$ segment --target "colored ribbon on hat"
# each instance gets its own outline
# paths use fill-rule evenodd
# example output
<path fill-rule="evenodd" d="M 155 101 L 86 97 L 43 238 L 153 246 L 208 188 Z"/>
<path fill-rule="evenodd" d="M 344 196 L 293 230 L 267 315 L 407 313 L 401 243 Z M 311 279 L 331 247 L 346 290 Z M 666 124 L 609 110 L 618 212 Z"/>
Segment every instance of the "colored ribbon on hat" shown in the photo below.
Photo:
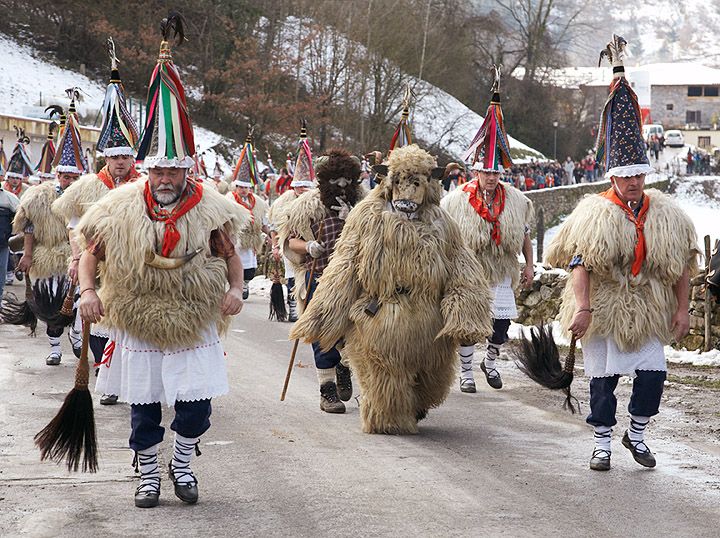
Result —
<path fill-rule="evenodd" d="M 497 210 L 495 215 L 485 203 L 483 198 L 479 191 L 479 185 L 476 179 L 463 185 L 463 191 L 470 193 L 469 200 L 470 204 L 483 219 L 492 225 L 491 238 L 498 247 L 501 243 L 501 232 L 499 224 L 499 218 L 504 209 L 505 203 L 505 189 L 501 182 L 497 184 L 493 201 L 493 209 Z"/>
<path fill-rule="evenodd" d="M 165 222 L 165 227 L 161 255 L 168 258 L 180 240 L 180 234 L 176 226 L 176 221 L 199 203 L 202 197 L 203 189 L 202 185 L 190 179 L 187 179 L 185 188 L 177 205 L 170 211 L 162 208 L 154 199 L 148 181 L 145 185 L 144 195 L 147 208 L 151 219 L 155 221 Z"/>
<path fill-rule="evenodd" d="M 113 190 L 117 186 L 115 181 L 109 172 L 108 166 L 106 165 L 98 172 L 97 176 L 99 180 L 101 180 L 108 189 Z M 141 175 L 133 166 L 126 177 L 117 184 L 119 184 L 132 182 L 139 178 Z"/>
<path fill-rule="evenodd" d="M 613 187 L 599 194 L 622 208 L 625 213 L 626 218 L 634 224 L 636 229 L 636 242 L 634 255 L 634 259 L 631 270 L 633 276 L 637 276 L 641 269 L 646 256 L 646 243 L 644 233 L 644 227 L 649 207 L 649 199 L 643 196 L 643 204 L 637 216 L 631 208 L 619 198 L 614 188 Z"/>

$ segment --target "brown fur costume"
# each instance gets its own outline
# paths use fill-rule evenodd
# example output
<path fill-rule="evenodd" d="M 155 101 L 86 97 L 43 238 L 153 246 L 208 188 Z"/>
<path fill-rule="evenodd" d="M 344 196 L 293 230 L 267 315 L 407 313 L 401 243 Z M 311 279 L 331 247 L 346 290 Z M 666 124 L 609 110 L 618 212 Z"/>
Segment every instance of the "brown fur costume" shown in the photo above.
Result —
<path fill-rule="evenodd" d="M 654 335 L 667 344 L 672 339 L 670 321 L 677 307 L 673 287 L 687 267 L 692 275 L 697 271 L 696 233 L 691 220 L 670 197 L 654 189 L 644 191 L 650 202 L 644 229 L 647 254 L 640 273 L 634 278 L 631 273 L 636 239 L 635 226 L 629 221 L 621 208 L 599 195 L 590 195 L 583 199 L 563 225 L 549 246 L 546 260 L 555 267 L 567 267 L 574 255 L 581 255 L 585 267 L 590 273 L 590 303 L 594 310 L 592 321 L 584 338 L 588 339 L 596 335 L 612 337 L 622 351 L 636 350 Z M 565 331 L 570 325 L 576 309 L 572 273 L 563 293 L 560 320 Z"/>
<path fill-rule="evenodd" d="M 391 209 L 393 176 L 402 181 L 419 177 L 425 182 L 435 164 L 431 156 L 414 145 L 393 151 L 389 161 L 390 173 L 350 214 L 335 252 L 306 311 L 292 329 L 291 338 L 301 338 L 308 342 L 319 341 L 324 350 L 345 338 L 344 356 L 348 357 L 362 390 L 361 416 L 363 431 L 370 433 L 417 433 L 417 421 L 428 409 L 438 406 L 447 396 L 457 368 L 455 350 L 460 340 L 480 340 L 490 333 L 490 294 L 481 267 L 463 243 L 459 228 L 448 214 L 438 206 L 442 188 L 436 180 L 429 180 L 416 220 L 411 220 Z M 374 316 L 367 315 L 364 309 L 375 298 L 381 306 Z"/>
<path fill-rule="evenodd" d="M 531 225 L 534 219 L 532 202 L 517 189 L 504 183 L 506 196 L 504 209 L 499 218 L 501 242 L 498 246 L 491 238 L 492 224 L 483 219 L 475 210 L 469 202 L 470 193 L 458 188 L 443 198 L 440 204 L 457 222 L 467 245 L 475 254 L 492 286 L 499 284 L 508 275 L 512 277 L 512 287 L 518 286 L 520 273 L 517 255 L 521 252 L 525 235 L 525 225 Z"/>
<path fill-rule="evenodd" d="M 165 223 L 148 219 L 144 197 L 145 179 L 112 190 L 87 211 L 77 227 L 80 243 L 93 239 L 106 243 L 106 258 L 100 274 L 103 285 L 99 293 L 105 308 L 105 321 L 107 326 L 122 330 L 161 348 L 191 345 L 197 343 L 208 324 L 216 322 L 221 333 L 227 328 L 230 318 L 221 316 L 220 307 L 226 287 L 227 269 L 225 260 L 211 255 L 209 247 L 210 232 L 221 227 L 232 237 L 237 236 L 240 228 L 247 225 L 250 216 L 237 203 L 233 203 L 212 189 L 204 189 L 201 201 L 177 221 L 177 228 L 182 238 L 170 256 L 176 257 L 199 248 L 203 251 L 180 268 L 167 270 L 154 268 L 144 263 L 146 251 L 161 252 Z"/>
<path fill-rule="evenodd" d="M 63 219 L 52 211 L 52 206 L 59 196 L 56 190 L 56 183 L 51 181 L 31 187 L 27 190 L 20 203 L 13 222 L 13 233 L 21 233 L 31 222 L 34 226 L 34 241 L 32 258 L 33 262 L 29 272 L 32 280 L 47 278 L 53 275 L 61 275 L 67 272 L 68 264 L 71 254 L 66 228 Z"/>

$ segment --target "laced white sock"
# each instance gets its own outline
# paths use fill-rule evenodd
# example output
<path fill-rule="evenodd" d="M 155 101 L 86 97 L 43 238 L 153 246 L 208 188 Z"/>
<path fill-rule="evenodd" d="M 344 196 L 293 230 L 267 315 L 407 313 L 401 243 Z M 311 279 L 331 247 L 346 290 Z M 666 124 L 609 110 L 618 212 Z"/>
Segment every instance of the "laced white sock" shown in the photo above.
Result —
<path fill-rule="evenodd" d="M 489 377 L 495 377 L 500 376 L 496 369 L 496 359 L 499 358 L 501 345 L 495 344 L 488 342 L 487 347 L 486 355 L 484 359 L 484 364 L 487 371 Z"/>
<path fill-rule="evenodd" d="M 601 450 L 606 451 L 609 455 L 611 451 L 612 428 L 607 426 L 594 426 L 594 434 L 595 450 Z"/>
<path fill-rule="evenodd" d="M 473 371 L 473 363 L 475 346 L 473 344 L 468 346 L 460 346 L 458 352 L 460 361 L 461 371 L 460 380 L 474 380 Z"/>
<path fill-rule="evenodd" d="M 325 369 L 317 368 L 316 370 L 318 379 L 320 386 L 321 386 L 328 382 L 336 382 L 336 368 L 329 368 Z"/>
<path fill-rule="evenodd" d="M 50 345 L 51 349 L 51 353 L 59 354 L 60 355 L 62 354 L 60 342 L 60 337 L 52 337 L 48 336 L 48 341 Z"/>
<path fill-rule="evenodd" d="M 159 493 L 160 489 L 160 476 L 158 462 L 158 444 L 149 448 L 135 452 L 135 456 L 134 463 L 141 474 L 140 483 L 137 489 L 138 493 L 154 492 Z"/>
<path fill-rule="evenodd" d="M 630 415 L 630 427 L 628 430 L 628 436 L 633 446 L 642 453 L 649 450 L 644 443 L 644 433 L 651 417 L 632 415 Z"/>
<path fill-rule="evenodd" d="M 173 473 L 176 481 L 180 484 L 191 484 L 197 482 L 190 468 L 190 462 L 200 438 L 187 438 L 175 433 L 174 452 L 172 462 Z"/>

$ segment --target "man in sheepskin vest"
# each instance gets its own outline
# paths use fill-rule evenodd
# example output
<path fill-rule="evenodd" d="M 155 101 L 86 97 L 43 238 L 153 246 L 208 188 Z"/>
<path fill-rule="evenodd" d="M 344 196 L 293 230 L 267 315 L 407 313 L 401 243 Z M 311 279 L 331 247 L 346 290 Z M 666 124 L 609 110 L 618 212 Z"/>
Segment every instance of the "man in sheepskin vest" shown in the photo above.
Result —
<path fill-rule="evenodd" d="M 556 267 L 569 267 L 570 277 L 563 293 L 560 320 L 563 328 L 581 339 L 585 372 L 590 378 L 590 411 L 587 422 L 594 427 L 595 444 L 589 467 L 594 470 L 610 470 L 612 428 L 616 423 L 617 402 L 614 392 L 621 374 L 634 378 L 629 407 L 629 426 L 621 441 L 638 463 L 646 467 L 654 467 L 657 461 L 644 440 L 644 431 L 652 416 L 657 415 L 666 376 L 666 362 L 662 345 L 682 338 L 689 329 L 688 299 L 689 277 L 697 268 L 696 232 L 690 219 L 670 197 L 657 190 L 644 188 L 645 176 L 651 172 L 641 132 L 641 122 L 636 96 L 624 74 L 622 59 L 625 40 L 616 36 L 605 52 L 612 59 L 614 76 L 609 98 L 602 115 L 597 155 L 598 162 L 604 162 L 611 185 L 607 191 L 583 198 L 548 247 L 547 261 Z"/>
<path fill-rule="evenodd" d="M 493 333 L 488 339 L 485 357 L 480 366 L 489 385 L 496 390 L 502 388 L 502 380 L 496 365 L 502 346 L 507 340 L 511 320 L 517 316 L 514 290 L 520 282 L 524 287 L 531 287 L 533 279 L 533 257 L 530 236 L 530 225 L 533 220 L 533 210 L 531 201 L 510 184 L 499 182 L 501 173 L 512 166 L 507 138 L 504 128 L 499 91 L 499 69 L 496 68 L 492 99 L 483 123 L 465 158 L 471 159 L 476 178 L 450 193 L 441 202 L 441 206 L 451 214 L 459 225 L 466 243 L 478 259 L 492 288 Z M 475 342 L 465 341 L 459 347 L 460 369 L 460 388 L 462 392 L 475 393 L 476 389 L 473 373 Z M 526 262 L 521 272 L 518 265 L 518 255 L 521 251 Z"/>
<path fill-rule="evenodd" d="M 52 211 L 52 206 L 81 174 L 87 171 L 87 164 L 84 159 L 74 106 L 71 102 L 71 107 L 58 149 L 50 163 L 55 169 L 55 181 L 47 181 L 39 185 L 30 187 L 23 197 L 14 220 L 14 233 L 24 233 L 23 255 L 18 263 L 17 270 L 29 274 L 29 278 L 34 281 L 38 289 L 57 291 L 59 278 L 66 273 L 71 251 L 64 222 L 61 217 Z M 64 327 L 48 324 L 46 332 L 51 351 L 46 358 L 46 365 L 59 365 L 62 357 L 60 340 Z"/>
<path fill-rule="evenodd" d="M 442 190 L 439 181 L 444 171 L 427 152 L 413 144 L 392 150 L 387 165 L 374 166 L 383 182 L 351 211 L 334 254 L 322 276 L 312 301 L 292 330 L 291 336 L 314 342 L 321 349 L 329 349 L 340 340 L 344 341 L 343 353 L 347 356 L 360 386 L 362 431 L 369 433 L 410 434 L 418 432 L 418 422 L 446 399 L 456 371 L 455 349 L 460 341 L 476 340 L 490 333 L 490 294 L 482 268 L 464 244 L 459 226 L 439 205 Z"/>
<path fill-rule="evenodd" d="M 137 180 L 143 176 L 135 170 L 134 146 L 138 143 L 138 130 L 134 120 L 126 109 L 124 90 L 118 68 L 118 62 L 112 38 L 108 38 L 108 48 L 111 64 L 111 73 L 103 105 L 103 121 L 96 149 L 103 154 L 107 164 L 97 173 L 86 174 L 68 188 L 64 195 L 54 202 L 52 208 L 54 212 L 63 218 L 68 229 L 72 256 L 68 269 L 68 275 L 76 282 L 81 250 L 75 239 L 75 228 L 80 219 L 91 206 L 109 192 L 119 186 Z M 92 324 L 89 343 L 96 365 L 101 362 L 109 334 L 106 328 L 99 324 Z M 117 401 L 117 394 L 103 394 L 100 399 L 101 405 L 114 405 Z M 74 334 L 81 334 L 81 320 L 78 314 L 76 321 Z M 81 341 L 79 337 L 72 344 L 78 353 Z"/>
<path fill-rule="evenodd" d="M 248 211 L 251 216 L 251 226 L 238 238 L 237 250 L 243 265 L 244 271 L 243 300 L 249 297 L 249 283 L 255 276 L 258 264 L 256 255 L 261 251 L 263 244 L 263 235 L 269 232 L 267 219 L 268 205 L 264 200 L 251 192 L 257 183 L 256 174 L 257 165 L 254 156 L 251 136 L 248 135 L 233 173 L 232 190 L 226 194 L 227 198 L 238 204 Z"/>
<path fill-rule="evenodd" d="M 295 293 L 301 303 L 307 298 L 310 303 L 318 282 L 328 264 L 344 226 L 349 210 L 360 200 L 362 193 L 359 182 L 360 170 L 360 160 L 343 150 L 335 149 L 316 159 L 315 171 L 318 181 L 318 188 L 307 192 L 298 197 L 288 210 L 288 217 L 281 226 L 280 237 L 285 252 L 293 264 L 295 272 Z M 313 340 L 312 344 L 321 396 L 320 409 L 329 413 L 345 413 L 344 401 L 348 401 L 353 393 L 350 369 L 341 362 L 341 355 L 334 342 L 329 347 Z"/>
<path fill-rule="evenodd" d="M 135 493 L 135 506 L 145 508 L 158 506 L 160 491 L 158 448 L 163 439 L 162 405 L 174 406 L 174 419 L 169 427 L 176 432 L 169 472 L 177 498 L 190 505 L 198 500 L 198 483 L 189 463 L 202 435 L 210 428 L 211 399 L 229 391 L 221 335 L 242 307 L 243 268 L 232 241 L 249 222 L 248 212 L 212 189 L 204 189 L 202 183 L 187 178 L 187 170 L 195 164 L 191 156 L 195 147 L 193 133 L 177 69 L 172 62 L 167 38 L 175 18 L 163 21 L 163 36 L 158 63 L 150 83 L 149 104 L 166 99 L 165 106 L 178 114 L 162 115 L 159 107 L 148 107 L 147 128 L 139 145 L 138 156 L 148 170 L 148 177 L 110 191 L 88 209 L 76 228 L 83 250 L 79 267 L 80 297 L 79 309 L 85 324 L 101 321 L 109 329 L 111 341 L 105 349 L 106 367 L 100 367 L 96 392 L 119 395 L 119 399 L 131 404 L 131 433 L 129 443 L 140 473 L 140 483 Z M 102 288 L 95 290 L 95 274 L 99 265 Z"/>
<path fill-rule="evenodd" d="M 283 261 L 288 294 L 288 321 L 293 322 L 297 321 L 298 317 L 297 303 L 294 291 L 295 283 L 295 272 L 292 264 L 285 254 L 283 242 L 280 241 L 279 231 L 289 216 L 288 210 L 292 207 L 292 202 L 308 190 L 315 188 L 315 174 L 312 162 L 312 155 L 304 126 L 301 130 L 294 176 L 289 188 L 284 192 L 271 204 L 268 216 L 272 245 L 271 255 L 278 262 Z"/>

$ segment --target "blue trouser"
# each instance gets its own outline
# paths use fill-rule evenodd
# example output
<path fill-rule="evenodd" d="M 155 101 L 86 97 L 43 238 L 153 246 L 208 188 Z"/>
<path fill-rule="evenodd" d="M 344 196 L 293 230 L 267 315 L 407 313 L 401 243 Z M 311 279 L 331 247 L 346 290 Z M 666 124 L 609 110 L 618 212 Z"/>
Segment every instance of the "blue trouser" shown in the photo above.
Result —
<path fill-rule="evenodd" d="M 336 367 L 340 363 L 341 359 L 340 353 L 334 345 L 330 350 L 325 352 L 321 350 L 318 342 L 312 342 L 312 346 L 314 354 L 315 366 L 319 369 L 327 369 Z M 308 305 L 317 286 L 317 279 L 313 278 L 312 282 L 308 283 L 307 298 Z M 306 277 L 306 284 L 309 280 L 309 273 Z"/>
<path fill-rule="evenodd" d="M 511 319 L 493 319 L 493 333 L 488 340 L 491 343 L 497 345 L 501 345 L 508 341 L 508 331 L 511 323 Z M 461 342 L 460 346 L 473 346 L 477 342 L 471 342 L 465 343 Z"/>
<path fill-rule="evenodd" d="M 96 364 L 101 362 L 103 357 L 105 347 L 109 338 L 105 337 L 96 336 L 91 334 L 89 340 L 89 346 L 92 352 L 94 357 L 94 361 Z"/>
<path fill-rule="evenodd" d="M 653 371 L 637 370 L 633 385 L 632 393 L 628 407 L 630 415 L 651 417 L 657 415 L 667 373 L 663 371 Z M 614 394 L 620 375 L 592 378 L 590 382 L 590 413 L 585 422 L 594 426 L 604 426 L 611 427 L 617 424 L 616 417 L 617 400 Z"/>
<path fill-rule="evenodd" d="M 162 412 L 160 403 L 150 404 L 131 404 L 131 426 L 132 430 L 129 441 L 130 448 L 136 452 L 154 446 L 162 441 L 165 429 L 161 426 Z M 169 428 L 184 437 L 191 438 L 199 437 L 207 431 L 211 425 L 209 419 L 212 411 L 211 404 L 211 398 L 197 401 L 176 401 L 174 406 L 175 410 L 175 417 Z"/>
<path fill-rule="evenodd" d="M 7 267 L 10 271 L 9 262 L 9 249 L 6 245 L 5 247 L 0 247 L 0 268 L 5 268 Z M 2 298 L 4 289 L 5 281 L 6 276 L 4 271 L 0 273 L 0 299 Z"/>
<path fill-rule="evenodd" d="M 287 278 L 288 300 L 289 301 L 294 301 L 295 299 L 293 289 L 295 286 L 295 281 L 294 277 L 289 277 L 291 278 Z"/>

